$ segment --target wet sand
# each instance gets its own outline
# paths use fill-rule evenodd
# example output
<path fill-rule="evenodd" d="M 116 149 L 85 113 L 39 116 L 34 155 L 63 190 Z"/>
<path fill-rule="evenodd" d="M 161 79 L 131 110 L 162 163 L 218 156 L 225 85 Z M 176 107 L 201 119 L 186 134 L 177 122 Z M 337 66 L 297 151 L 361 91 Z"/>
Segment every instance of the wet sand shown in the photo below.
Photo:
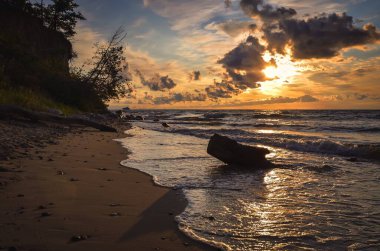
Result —
<path fill-rule="evenodd" d="M 31 158 L 21 158 L 0 162 L 0 250 L 91 250 L 211 250 L 212 248 L 192 240 L 180 232 L 174 218 L 185 209 L 186 201 L 180 192 L 154 185 L 151 177 L 140 172 L 121 166 L 120 161 L 127 158 L 128 153 L 120 144 L 112 139 L 126 137 L 122 133 L 104 133 L 89 129 L 82 132 L 70 133 L 62 137 L 56 145 L 50 145 L 42 149 L 29 149 Z"/>

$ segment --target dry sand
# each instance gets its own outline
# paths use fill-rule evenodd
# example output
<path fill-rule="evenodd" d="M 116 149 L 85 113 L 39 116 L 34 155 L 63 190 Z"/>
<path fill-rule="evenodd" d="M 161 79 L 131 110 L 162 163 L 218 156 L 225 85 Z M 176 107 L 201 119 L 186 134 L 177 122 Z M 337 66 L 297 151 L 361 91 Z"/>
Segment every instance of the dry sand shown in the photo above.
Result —
<path fill-rule="evenodd" d="M 127 158 L 127 150 L 111 139 L 124 137 L 124 134 L 103 133 L 89 129 L 83 132 L 69 133 L 61 139 L 57 145 L 51 145 L 42 149 L 32 149 L 31 159 L 25 158 L 0 162 L 0 250 L 36 250 L 40 251 L 79 250 L 124 250 L 208 250 L 213 249 L 190 239 L 180 233 L 173 217 L 183 211 L 186 201 L 180 192 L 154 185 L 150 176 L 119 165 L 120 161 Z M 86 240 L 72 241 L 72 237 L 77 235 L 88 236 Z"/>

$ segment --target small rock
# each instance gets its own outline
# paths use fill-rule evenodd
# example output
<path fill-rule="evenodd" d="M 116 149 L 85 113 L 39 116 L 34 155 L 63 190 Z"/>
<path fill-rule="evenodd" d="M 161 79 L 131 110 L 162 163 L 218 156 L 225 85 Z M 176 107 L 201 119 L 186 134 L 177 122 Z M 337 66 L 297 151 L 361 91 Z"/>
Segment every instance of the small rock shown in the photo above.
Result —
<path fill-rule="evenodd" d="M 39 156 L 37 157 L 41 160 L 43 160 L 43 156 Z"/>
<path fill-rule="evenodd" d="M 113 212 L 115 213 L 110 213 L 109 216 L 113 217 L 117 217 L 121 216 L 121 214 L 117 212 Z"/>
<path fill-rule="evenodd" d="M 167 127 L 165 128 L 170 127 L 167 123 L 163 122 L 164 123 L 161 123 L 163 127 Z"/>
<path fill-rule="evenodd" d="M 166 237 L 161 237 L 161 240 L 166 240 Z"/>
<path fill-rule="evenodd" d="M 87 235 L 74 235 L 76 236 L 72 236 L 70 240 L 72 242 L 76 242 L 86 240 L 91 237 Z"/>
<path fill-rule="evenodd" d="M 47 209 L 46 208 L 46 207 L 42 205 L 41 205 L 36 209 L 41 210 Z"/>
<path fill-rule="evenodd" d="M 8 251 L 17 251 L 17 248 L 15 247 L 10 247 L 9 246 Z"/>
<path fill-rule="evenodd" d="M 118 203 L 117 203 L 112 203 L 108 206 L 113 207 L 118 207 L 122 205 Z"/>
<path fill-rule="evenodd" d="M 347 161 L 353 162 L 357 162 L 358 160 L 358 158 L 354 157 L 350 157 L 352 158 L 348 158 Z"/>
<path fill-rule="evenodd" d="M 60 170 L 58 172 L 57 170 L 57 175 L 65 175 L 64 171 Z"/>
<path fill-rule="evenodd" d="M 215 219 L 215 217 L 211 216 L 205 218 L 209 219 L 207 220 L 214 221 Z"/>
<path fill-rule="evenodd" d="M 51 162 L 54 160 L 51 158 L 49 158 L 48 161 Z"/>
<path fill-rule="evenodd" d="M 185 242 L 182 244 L 185 246 L 189 246 L 189 243 Z"/>
<path fill-rule="evenodd" d="M 106 168 L 98 168 L 98 170 L 105 171 L 109 169 Z"/>
<path fill-rule="evenodd" d="M 17 197 L 24 197 L 24 194 L 18 194 Z"/>
<path fill-rule="evenodd" d="M 42 212 L 41 215 L 41 217 L 48 217 L 52 215 L 51 213 L 47 212 Z"/>
<path fill-rule="evenodd" d="M 79 181 L 79 179 L 75 178 L 71 178 L 70 181 L 73 182 Z"/>

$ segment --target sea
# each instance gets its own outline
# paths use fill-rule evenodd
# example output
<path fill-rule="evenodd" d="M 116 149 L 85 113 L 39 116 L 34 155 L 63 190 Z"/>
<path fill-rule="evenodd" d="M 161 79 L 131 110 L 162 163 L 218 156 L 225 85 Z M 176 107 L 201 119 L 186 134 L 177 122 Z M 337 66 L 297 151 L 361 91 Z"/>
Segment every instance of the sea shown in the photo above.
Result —
<path fill-rule="evenodd" d="M 126 132 L 128 137 L 120 140 L 132 153 L 127 160 L 120 162 L 126 167 L 137 169 L 151 175 L 157 184 L 175 189 L 181 189 L 186 197 L 188 204 L 186 208 L 176 219 L 180 230 L 192 238 L 225 250 L 380 250 L 380 110 L 234 110 L 136 110 L 129 113 L 144 117 L 143 121 L 132 121 L 133 128 Z M 265 147 L 271 151 L 266 157 L 277 166 L 268 170 L 253 166 L 242 168 L 228 166 L 207 154 L 206 150 L 209 138 L 215 133 L 227 136 L 243 144 Z M 167 123 L 170 127 L 162 127 L 161 122 Z"/>

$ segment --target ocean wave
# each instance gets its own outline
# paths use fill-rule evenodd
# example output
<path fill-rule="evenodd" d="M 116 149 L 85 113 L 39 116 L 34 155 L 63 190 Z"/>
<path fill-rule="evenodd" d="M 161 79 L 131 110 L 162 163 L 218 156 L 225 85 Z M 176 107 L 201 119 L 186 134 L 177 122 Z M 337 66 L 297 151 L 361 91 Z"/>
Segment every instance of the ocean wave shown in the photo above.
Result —
<path fill-rule="evenodd" d="M 380 160 L 380 144 L 357 144 L 347 143 L 321 138 L 310 136 L 304 136 L 293 134 L 285 134 L 281 133 L 269 134 L 271 133 L 264 134 L 252 132 L 240 129 L 221 129 L 217 130 L 213 129 L 190 129 L 181 128 L 177 129 L 172 129 L 172 132 L 181 134 L 194 136 L 202 138 L 209 138 L 212 134 L 217 133 L 233 138 L 238 141 L 250 144 L 260 144 L 292 150 L 304 152 L 311 152 L 315 153 L 339 155 L 349 157 L 358 157 L 370 159 Z"/>

